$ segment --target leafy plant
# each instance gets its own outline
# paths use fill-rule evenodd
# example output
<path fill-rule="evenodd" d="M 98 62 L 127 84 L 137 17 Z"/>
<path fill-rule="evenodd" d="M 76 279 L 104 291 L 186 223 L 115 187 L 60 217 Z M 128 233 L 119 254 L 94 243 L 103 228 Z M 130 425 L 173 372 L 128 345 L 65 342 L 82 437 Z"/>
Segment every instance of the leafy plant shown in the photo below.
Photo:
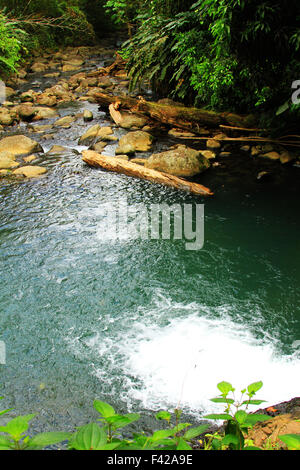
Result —
<path fill-rule="evenodd" d="M 263 385 L 261 381 L 250 384 L 247 388 L 242 390 L 240 399 L 238 401 L 235 396 L 235 390 L 230 383 L 225 381 L 219 383 L 217 386 L 221 393 L 218 397 L 211 399 L 212 402 L 217 403 L 224 404 L 225 408 L 224 413 L 218 414 L 210 414 L 205 416 L 205 418 L 216 420 L 222 420 L 227 422 L 225 429 L 225 435 L 222 440 L 214 442 L 213 446 L 220 449 L 223 445 L 233 450 L 254 449 L 258 450 L 260 449 L 253 446 L 245 445 L 245 436 L 248 432 L 248 429 L 253 427 L 258 422 L 269 420 L 269 416 L 261 414 L 252 414 L 248 413 L 248 407 L 251 405 L 259 405 L 265 401 L 253 398 Z"/>
<path fill-rule="evenodd" d="M 280 435 L 279 437 L 281 441 L 285 443 L 289 451 L 290 450 L 300 450 L 300 435 L 292 434 L 287 434 L 283 435 Z"/>
<path fill-rule="evenodd" d="M 0 435 L 0 450 L 39 450 L 51 445 L 61 442 L 70 438 L 71 434 L 63 432 L 47 432 L 38 434 L 31 438 L 27 433 L 29 422 L 35 417 L 34 413 L 29 415 L 19 416 L 11 420 L 4 426 L 0 426 L 0 431 L 6 435 Z"/>

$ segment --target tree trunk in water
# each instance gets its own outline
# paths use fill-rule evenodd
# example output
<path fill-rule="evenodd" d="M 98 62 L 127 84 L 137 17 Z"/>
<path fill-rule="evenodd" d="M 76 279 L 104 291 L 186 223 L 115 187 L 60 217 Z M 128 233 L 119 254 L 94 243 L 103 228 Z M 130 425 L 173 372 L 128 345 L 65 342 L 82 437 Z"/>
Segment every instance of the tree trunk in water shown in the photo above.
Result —
<path fill-rule="evenodd" d="M 133 163 L 121 160 L 116 157 L 112 157 L 101 155 L 94 151 L 87 150 L 82 152 L 84 162 L 91 166 L 98 167 L 111 171 L 143 179 L 155 183 L 157 183 L 172 187 L 180 190 L 184 190 L 196 195 L 205 196 L 212 196 L 213 192 L 208 188 L 199 184 L 190 182 L 172 175 L 154 170 L 145 168 L 143 166 Z"/>
<path fill-rule="evenodd" d="M 219 113 L 203 109 L 182 106 L 176 103 L 159 103 L 146 101 L 142 98 L 136 99 L 126 95 L 122 96 L 114 96 L 103 93 L 95 93 L 94 96 L 98 103 L 107 107 L 113 105 L 114 109 L 120 111 L 120 109 L 128 110 L 134 114 L 146 116 L 162 123 L 181 128 L 197 133 L 201 133 L 199 128 L 202 126 L 217 127 L 221 125 L 225 125 L 243 127 L 253 127 L 255 124 L 255 119 L 252 115 L 246 116 L 242 116 L 231 113 Z"/>

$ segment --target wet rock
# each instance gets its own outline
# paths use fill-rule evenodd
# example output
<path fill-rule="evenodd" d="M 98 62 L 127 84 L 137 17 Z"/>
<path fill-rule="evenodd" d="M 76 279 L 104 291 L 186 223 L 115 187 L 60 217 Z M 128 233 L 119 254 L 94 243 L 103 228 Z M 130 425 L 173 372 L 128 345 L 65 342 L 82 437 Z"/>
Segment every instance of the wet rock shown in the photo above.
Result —
<path fill-rule="evenodd" d="M 102 77 L 100 76 L 97 81 L 98 81 L 98 86 L 102 88 L 107 88 L 113 85 L 113 83 L 109 77 Z"/>
<path fill-rule="evenodd" d="M 23 158 L 24 162 L 29 163 L 33 161 L 37 158 L 35 155 L 31 155 L 27 157 L 25 157 Z"/>
<path fill-rule="evenodd" d="M 225 151 L 221 152 L 220 151 L 219 157 L 227 157 L 231 156 L 231 152 Z"/>
<path fill-rule="evenodd" d="M 57 127 L 70 128 L 72 123 L 76 121 L 76 118 L 73 116 L 66 116 L 62 118 L 61 118 L 56 121 L 55 121 L 54 125 Z"/>
<path fill-rule="evenodd" d="M 137 151 L 142 152 L 146 152 L 151 149 L 153 140 L 153 136 L 146 132 L 142 131 L 136 131 L 134 132 L 130 132 L 122 137 L 120 140 L 118 148 L 116 150 L 116 155 L 121 154 L 132 154 Z"/>
<path fill-rule="evenodd" d="M 37 112 L 34 118 L 35 121 L 39 120 L 56 118 L 60 116 L 59 115 L 57 111 L 53 109 L 46 107 L 37 107 L 35 108 Z"/>
<path fill-rule="evenodd" d="M 0 154 L 2 151 L 11 153 L 14 156 L 26 156 L 36 152 L 43 152 L 43 150 L 39 143 L 25 136 L 21 135 L 12 136 L 6 137 L 0 140 Z"/>
<path fill-rule="evenodd" d="M 204 156 L 206 159 L 211 160 L 209 159 L 214 159 L 216 158 L 216 154 L 212 151 L 208 150 L 204 151 L 202 151 L 200 152 L 202 156 Z"/>
<path fill-rule="evenodd" d="M 13 171 L 14 176 L 15 175 L 19 175 L 24 176 L 29 178 L 33 177 L 37 177 L 42 175 L 46 173 L 47 171 L 47 169 L 43 167 L 37 166 L 29 166 L 31 165 L 27 166 L 21 167 Z"/>
<path fill-rule="evenodd" d="M 7 99 L 13 97 L 11 96 L 15 96 L 17 92 L 12 88 L 10 87 L 5 87 L 5 95 Z"/>
<path fill-rule="evenodd" d="M 294 160 L 295 158 L 295 156 L 286 151 L 285 151 L 280 154 L 280 161 L 283 165 L 284 164 L 288 163 Z"/>
<path fill-rule="evenodd" d="M 121 112 L 115 109 L 113 104 L 112 106 L 112 103 L 109 107 L 110 115 L 114 122 L 120 127 L 127 129 L 131 129 L 133 127 L 142 128 L 149 122 L 146 118 L 132 114 L 128 112 Z"/>
<path fill-rule="evenodd" d="M 98 83 L 98 78 L 96 77 L 89 77 L 91 78 L 86 78 L 81 81 L 80 84 L 81 86 L 85 88 L 90 87 L 97 87 Z"/>
<path fill-rule="evenodd" d="M 93 120 L 94 117 L 92 112 L 89 110 L 84 110 L 83 117 L 83 118 L 85 122 L 89 122 Z"/>
<path fill-rule="evenodd" d="M 191 132 L 182 130 L 183 129 L 174 128 L 170 130 L 169 129 L 168 135 L 172 137 L 179 138 L 183 139 L 186 138 L 196 137 L 196 135 Z"/>
<path fill-rule="evenodd" d="M 257 180 L 265 179 L 267 177 L 271 175 L 269 173 L 265 171 L 260 171 L 262 172 L 259 172 L 257 176 Z"/>
<path fill-rule="evenodd" d="M 221 147 L 221 143 L 214 139 L 208 139 L 206 143 L 206 145 L 209 150 L 213 150 L 216 151 L 220 149 Z"/>
<path fill-rule="evenodd" d="M 31 126 L 30 129 L 34 131 L 32 132 L 39 133 L 43 133 L 48 131 L 52 129 L 53 127 L 53 125 L 49 124 L 47 125 L 39 125 Z"/>
<path fill-rule="evenodd" d="M 48 151 L 46 155 L 51 156 L 59 155 L 63 154 L 69 150 L 66 147 L 57 145 L 53 145 L 49 151 Z"/>
<path fill-rule="evenodd" d="M 37 93 L 33 90 L 29 90 L 27 91 L 22 93 L 20 97 L 21 101 L 24 102 L 33 102 L 35 101 L 37 97 Z"/>
<path fill-rule="evenodd" d="M 99 153 L 101 153 L 103 149 L 107 146 L 107 142 L 98 142 L 94 144 L 93 144 L 90 149 L 95 151 Z"/>
<path fill-rule="evenodd" d="M 41 73 L 47 70 L 48 68 L 49 67 L 45 64 L 41 62 L 36 62 L 32 65 L 31 70 L 32 72 L 37 73 Z"/>
<path fill-rule="evenodd" d="M 271 160 L 280 160 L 280 154 L 277 152 L 274 151 L 266 153 L 262 154 L 259 154 L 259 157 L 265 158 Z"/>
<path fill-rule="evenodd" d="M 29 121 L 33 119 L 37 112 L 35 108 L 32 105 L 28 104 L 22 104 L 24 105 L 19 105 L 17 108 L 17 112 L 21 120 L 25 121 Z"/>
<path fill-rule="evenodd" d="M 110 140 L 114 141 L 118 139 L 113 135 L 113 131 L 111 127 L 107 126 L 101 127 L 101 126 L 97 124 L 89 128 L 85 134 L 81 136 L 79 140 L 79 144 L 82 145 L 89 145 L 93 143 L 93 141 L 97 140 L 98 141 L 102 140 L 105 141 L 110 141 Z"/>
<path fill-rule="evenodd" d="M 12 153 L 8 152 L 1 152 L 0 150 L 0 168 L 1 170 L 15 168 L 20 165 L 19 164 L 19 163 L 15 161 L 15 157 Z"/>
<path fill-rule="evenodd" d="M 165 152 L 154 154 L 147 160 L 146 159 L 145 167 L 152 169 L 157 170 L 181 177 L 192 177 L 204 171 L 210 167 L 209 161 L 198 151 L 182 145 L 180 145 L 175 148 Z"/>
<path fill-rule="evenodd" d="M 53 95 L 51 95 L 47 93 L 43 93 L 37 97 L 37 103 L 41 105 L 52 107 L 56 105 L 57 103 L 57 97 Z"/>
<path fill-rule="evenodd" d="M 249 145 L 245 145 L 241 147 L 241 150 L 245 152 L 249 152 L 251 148 Z"/>
<path fill-rule="evenodd" d="M 2 107 L 1 109 L 0 107 L 0 125 L 8 126 L 13 124 L 14 120 L 14 118 L 7 108 Z"/>

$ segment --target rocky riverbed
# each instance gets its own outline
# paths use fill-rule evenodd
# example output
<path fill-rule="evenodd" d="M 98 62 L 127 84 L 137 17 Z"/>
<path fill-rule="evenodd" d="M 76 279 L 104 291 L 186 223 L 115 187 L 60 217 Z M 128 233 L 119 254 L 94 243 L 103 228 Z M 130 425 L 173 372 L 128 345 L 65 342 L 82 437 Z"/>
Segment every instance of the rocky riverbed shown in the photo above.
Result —
<path fill-rule="evenodd" d="M 250 169 L 254 182 L 278 180 L 278 175 L 290 178 L 290 169 L 294 170 L 298 178 L 300 163 L 300 152 L 288 150 L 283 147 L 270 144 L 260 145 L 242 145 L 223 143 L 224 133 L 204 127 L 201 131 L 202 140 L 197 140 L 198 135 L 176 128 L 171 128 L 129 112 L 120 112 L 111 107 L 109 115 L 97 106 L 97 93 L 110 93 L 114 95 L 128 94 L 129 80 L 122 65 L 111 70 L 111 75 L 107 74 L 115 58 L 115 45 L 108 40 L 100 46 L 71 48 L 53 53 L 46 52 L 40 57 L 36 57 L 7 82 L 6 100 L 0 108 L 0 175 L 5 181 L 45 175 L 49 169 L 49 163 L 55 157 L 72 152 L 77 155 L 83 148 L 89 148 L 105 155 L 110 155 L 160 171 L 184 178 L 192 178 L 197 181 L 210 180 L 208 173 L 224 175 L 224 169 L 233 175 L 232 167 L 242 157 L 244 168 L 239 168 L 242 176 L 244 169 Z M 150 90 L 136 90 L 132 95 L 144 94 L 144 98 L 152 95 Z"/>

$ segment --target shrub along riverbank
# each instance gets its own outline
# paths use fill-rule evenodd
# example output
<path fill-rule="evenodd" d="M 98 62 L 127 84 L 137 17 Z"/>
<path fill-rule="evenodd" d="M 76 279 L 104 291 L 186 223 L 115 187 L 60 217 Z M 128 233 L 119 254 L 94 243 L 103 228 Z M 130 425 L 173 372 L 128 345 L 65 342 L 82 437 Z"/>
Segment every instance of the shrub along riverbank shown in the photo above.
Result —
<path fill-rule="evenodd" d="M 209 432 L 210 424 L 202 424 L 193 428 L 189 423 L 181 423 L 180 418 L 182 413 L 181 409 L 174 409 L 174 415 L 167 411 L 156 412 L 155 418 L 165 424 L 164 429 L 160 429 L 150 434 L 143 432 L 133 433 L 131 438 L 123 438 L 121 429 L 139 420 L 140 415 L 136 413 L 118 414 L 111 405 L 98 400 L 94 400 L 94 408 L 100 415 L 99 419 L 100 423 L 90 423 L 79 428 L 75 433 L 57 432 L 42 433 L 31 437 L 28 433 L 29 422 L 36 416 L 32 414 L 19 416 L 7 422 L 5 426 L 0 426 L 0 450 L 37 450 L 63 442 L 68 442 L 68 449 L 73 450 L 184 450 L 274 450 L 284 449 L 293 450 L 300 450 L 300 425 L 296 415 L 285 415 L 286 422 L 280 425 L 274 425 L 275 419 L 266 414 L 248 412 L 249 406 L 262 404 L 264 400 L 253 399 L 257 392 L 261 389 L 263 384 L 259 381 L 251 384 L 241 392 L 241 397 L 237 401 L 234 387 L 229 382 L 220 382 L 217 387 L 220 395 L 210 400 L 224 407 L 223 413 L 211 414 L 202 417 L 212 420 L 225 421 L 225 425 L 216 432 Z M 270 432 L 264 434 L 265 439 L 261 438 L 262 423 Z M 296 430 L 297 434 L 284 433 L 284 429 Z M 12 410 L 3 410 L 0 415 L 8 413 Z M 279 411 L 272 407 L 265 411 Z M 261 446 L 254 445 L 257 441 Z"/>

